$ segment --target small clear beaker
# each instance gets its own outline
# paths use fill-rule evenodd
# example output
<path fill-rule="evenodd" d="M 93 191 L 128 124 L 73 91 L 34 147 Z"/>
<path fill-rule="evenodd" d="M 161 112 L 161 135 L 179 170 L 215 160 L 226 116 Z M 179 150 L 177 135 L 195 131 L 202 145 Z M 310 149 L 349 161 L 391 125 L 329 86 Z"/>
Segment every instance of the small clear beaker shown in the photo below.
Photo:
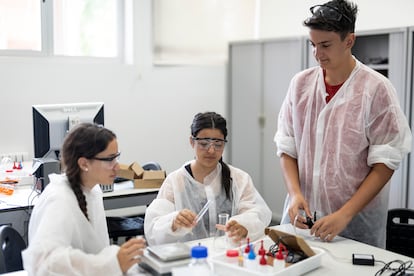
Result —
<path fill-rule="evenodd" d="M 216 229 L 216 231 L 214 239 L 214 246 L 215 250 L 222 250 L 227 249 L 228 245 L 228 238 L 226 233 L 223 229 L 226 225 L 229 219 L 229 214 L 225 213 L 220 213 L 218 216 L 218 222 L 217 224 L 221 225 L 220 229 Z"/>

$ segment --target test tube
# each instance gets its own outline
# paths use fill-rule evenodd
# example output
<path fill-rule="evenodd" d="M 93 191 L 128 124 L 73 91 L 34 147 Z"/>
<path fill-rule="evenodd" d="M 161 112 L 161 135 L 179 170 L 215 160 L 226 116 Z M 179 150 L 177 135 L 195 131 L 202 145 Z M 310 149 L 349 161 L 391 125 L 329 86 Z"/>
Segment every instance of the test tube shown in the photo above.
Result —
<path fill-rule="evenodd" d="M 203 216 L 207 211 L 212 201 L 210 200 L 209 199 L 197 215 L 195 221 L 197 224 L 200 221 Z"/>

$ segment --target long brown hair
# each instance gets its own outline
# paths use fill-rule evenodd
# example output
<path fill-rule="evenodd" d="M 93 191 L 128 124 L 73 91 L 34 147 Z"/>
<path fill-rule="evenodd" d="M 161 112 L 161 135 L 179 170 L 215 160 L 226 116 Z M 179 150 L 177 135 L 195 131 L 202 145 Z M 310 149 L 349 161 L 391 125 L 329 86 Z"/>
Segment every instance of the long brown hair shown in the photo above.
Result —
<path fill-rule="evenodd" d="M 110 142 L 116 138 L 116 135 L 111 131 L 99 125 L 88 123 L 81 123 L 69 132 L 64 142 L 61 150 L 63 171 L 65 172 L 71 187 L 77 199 L 80 209 L 88 220 L 87 205 L 86 200 L 81 188 L 81 170 L 78 164 L 78 159 L 82 157 L 89 158 L 93 158 L 99 153 L 105 150 Z"/>

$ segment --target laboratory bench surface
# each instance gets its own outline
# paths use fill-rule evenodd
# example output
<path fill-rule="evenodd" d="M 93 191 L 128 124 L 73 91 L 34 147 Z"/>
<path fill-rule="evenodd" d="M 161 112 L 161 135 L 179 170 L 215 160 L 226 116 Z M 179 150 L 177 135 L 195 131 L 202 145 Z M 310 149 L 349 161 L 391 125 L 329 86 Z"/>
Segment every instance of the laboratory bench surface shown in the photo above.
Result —
<path fill-rule="evenodd" d="M 135 189 L 132 181 L 126 181 L 118 184 L 114 184 L 114 190 L 110 192 L 103 192 L 103 198 L 105 210 L 109 210 L 119 208 L 130 207 L 140 205 L 149 205 L 156 196 L 160 188 L 139 189 Z M 33 206 L 39 193 L 33 190 L 32 185 L 21 185 L 23 186 L 16 185 L 13 194 L 11 195 L 0 194 L 0 212 L 6 212 L 15 209 L 26 209 Z"/>
<path fill-rule="evenodd" d="M 304 239 L 311 247 L 321 249 L 323 252 L 321 258 L 321 265 L 317 268 L 304 274 L 309 276 L 326 275 L 337 275 L 341 276 L 358 275 L 373 275 L 384 266 L 376 262 L 374 266 L 356 265 L 352 264 L 352 253 L 367 254 L 373 254 L 376 260 L 380 260 L 386 263 L 394 260 L 409 261 L 414 261 L 412 258 L 398 254 L 352 240 L 346 239 L 341 237 L 337 237 L 331 242 L 323 242 L 309 234 L 309 230 L 296 229 L 296 234 Z M 213 247 L 213 238 L 198 240 L 187 242 L 191 246 L 201 244 L 208 247 L 210 252 L 209 257 L 213 257 L 224 253 L 219 251 L 215 251 Z M 292 225 L 280 225 L 270 227 L 285 232 L 295 234 Z M 151 275 L 144 272 L 135 265 L 124 275 Z M 4 274 L 8 276 L 26 276 L 28 272 L 22 271 Z M 390 275 L 389 272 L 382 275 Z"/>

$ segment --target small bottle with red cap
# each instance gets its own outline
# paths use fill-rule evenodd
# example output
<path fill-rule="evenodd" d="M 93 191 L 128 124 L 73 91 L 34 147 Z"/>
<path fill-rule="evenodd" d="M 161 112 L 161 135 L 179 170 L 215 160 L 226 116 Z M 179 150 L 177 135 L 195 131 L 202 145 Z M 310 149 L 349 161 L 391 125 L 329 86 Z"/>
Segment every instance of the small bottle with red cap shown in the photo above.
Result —
<path fill-rule="evenodd" d="M 226 262 L 236 265 L 238 265 L 239 261 L 239 250 L 237 249 L 228 249 L 226 252 Z"/>

